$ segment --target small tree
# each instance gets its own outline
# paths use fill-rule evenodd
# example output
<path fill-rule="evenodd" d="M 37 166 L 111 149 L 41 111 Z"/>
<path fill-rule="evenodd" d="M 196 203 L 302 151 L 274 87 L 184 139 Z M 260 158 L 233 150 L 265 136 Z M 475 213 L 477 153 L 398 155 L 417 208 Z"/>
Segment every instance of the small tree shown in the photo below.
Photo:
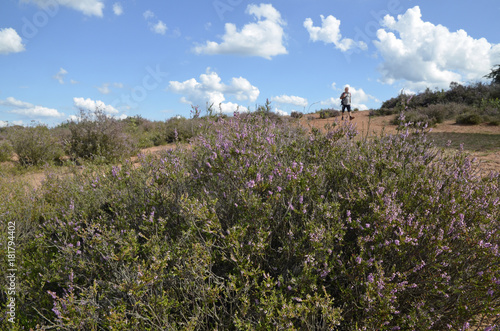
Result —
<path fill-rule="evenodd" d="M 492 68 L 492 70 L 489 74 L 484 76 L 486 78 L 492 79 L 492 83 L 496 84 L 500 84 L 500 64 L 498 65 L 496 65 L 496 70 L 494 66 L 494 68 Z"/>

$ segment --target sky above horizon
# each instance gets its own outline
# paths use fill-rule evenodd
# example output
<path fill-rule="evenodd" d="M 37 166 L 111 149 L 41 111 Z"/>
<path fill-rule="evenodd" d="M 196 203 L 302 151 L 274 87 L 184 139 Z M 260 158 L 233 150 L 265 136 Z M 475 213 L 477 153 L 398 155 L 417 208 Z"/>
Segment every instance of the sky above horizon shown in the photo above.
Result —
<path fill-rule="evenodd" d="M 414 93 L 429 89 L 447 89 L 452 81 L 464 84 L 489 81 L 484 78 L 500 60 L 500 4 L 497 0 L 455 1 L 447 0 L 418 2 L 413 0 L 288 0 L 266 1 L 220 0 L 199 1 L 107 0 L 1 0 L 0 10 L 0 125 L 29 125 L 32 121 L 53 125 L 75 119 L 80 109 L 93 110 L 97 107 L 117 118 L 139 115 L 150 120 L 164 120 L 178 115 L 190 118 L 192 106 L 198 106 L 203 115 L 210 104 L 216 112 L 252 111 L 269 100 L 273 111 L 285 115 L 297 110 L 306 113 L 325 108 L 340 109 L 340 95 L 346 85 L 351 89 L 353 107 L 363 110 L 379 108 L 382 102 L 404 91 Z"/>

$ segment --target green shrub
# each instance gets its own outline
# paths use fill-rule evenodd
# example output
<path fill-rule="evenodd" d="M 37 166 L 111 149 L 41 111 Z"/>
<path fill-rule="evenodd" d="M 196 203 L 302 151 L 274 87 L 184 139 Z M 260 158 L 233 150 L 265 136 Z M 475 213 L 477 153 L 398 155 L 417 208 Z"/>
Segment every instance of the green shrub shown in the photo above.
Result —
<path fill-rule="evenodd" d="M 187 119 L 183 117 L 175 117 L 166 121 L 163 129 L 165 136 L 165 141 L 168 143 L 172 143 L 177 141 L 181 142 L 185 142 L 194 137 L 200 132 L 200 126 L 204 119 Z"/>
<path fill-rule="evenodd" d="M 10 142 L 6 140 L 2 140 L 4 141 L 0 141 L 0 162 L 3 162 L 10 161 L 12 156 L 13 156 L 13 148 Z"/>
<path fill-rule="evenodd" d="M 340 111 L 332 109 L 321 109 L 319 112 L 320 118 L 323 119 L 327 119 L 327 118 L 340 116 Z"/>
<path fill-rule="evenodd" d="M 63 155 L 62 145 L 52 133 L 51 130 L 44 125 L 39 124 L 35 124 L 28 127 L 22 127 L 18 126 L 9 128 L 8 133 L 8 139 L 12 145 L 13 151 L 17 154 L 19 163 L 23 166 L 37 166 L 52 162 Z"/>
<path fill-rule="evenodd" d="M 461 115 L 460 115 L 456 118 L 456 122 L 457 124 L 468 125 L 477 125 L 483 123 L 483 117 L 480 115 L 476 113 L 466 113 Z"/>
<path fill-rule="evenodd" d="M 157 157 L 140 157 L 141 167 L 126 163 L 101 169 L 93 168 L 69 178 L 50 177 L 31 199 L 29 212 L 14 212 L 15 205 L 25 201 L 23 194 L 0 210 L 7 220 L 27 225 L 27 231 L 18 239 L 19 269 L 27 271 L 19 275 L 18 322 L 23 328 L 82 329 L 189 330 L 393 330 L 458 330 L 473 327 L 498 325 L 500 310 L 500 271 L 498 246 L 500 242 L 499 177 L 497 173 L 480 179 L 467 155 L 445 153 L 435 149 L 420 129 L 369 140 L 355 140 L 356 130 L 351 122 L 337 125 L 327 132 L 310 135 L 302 129 L 252 113 L 210 123 L 192 142 L 192 148 L 167 151 Z M 5 287 L 1 290 L 0 302 L 5 303 Z M 4 267 L 0 271 L 5 283 Z"/>
<path fill-rule="evenodd" d="M 67 144 L 67 148 L 70 154 L 75 158 L 80 158 L 107 163 L 117 160 L 123 157 L 131 156 L 137 152 L 136 144 L 131 138 L 130 134 L 126 133 L 124 128 L 124 124 L 118 120 L 109 116 L 99 109 L 93 111 L 89 111 L 81 109 L 78 120 L 69 122 L 68 128 L 70 131 L 70 136 Z"/>
<path fill-rule="evenodd" d="M 412 110 L 406 111 L 401 113 L 400 116 L 395 117 L 391 122 L 391 124 L 400 126 L 404 126 L 406 124 L 410 124 L 413 126 L 418 126 L 424 124 L 431 126 L 436 123 L 434 119 L 429 117 L 428 115 L 418 111 L 419 110 Z"/>
<path fill-rule="evenodd" d="M 302 112 L 296 111 L 292 111 L 290 116 L 293 118 L 297 118 L 298 119 L 302 118 L 304 114 Z"/>

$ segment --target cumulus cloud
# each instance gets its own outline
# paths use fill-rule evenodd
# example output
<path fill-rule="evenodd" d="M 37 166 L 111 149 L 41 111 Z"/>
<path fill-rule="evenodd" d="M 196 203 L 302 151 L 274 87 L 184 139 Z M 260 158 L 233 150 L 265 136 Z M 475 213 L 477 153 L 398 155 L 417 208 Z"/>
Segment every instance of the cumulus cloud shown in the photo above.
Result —
<path fill-rule="evenodd" d="M 22 43 L 22 38 L 18 34 L 13 28 L 5 28 L 0 30 L 0 54 L 5 54 L 21 52 L 25 50 L 25 46 Z"/>
<path fill-rule="evenodd" d="M 154 23 L 151 27 L 151 30 L 156 33 L 163 35 L 165 35 L 165 34 L 167 30 L 167 26 L 160 20 L 155 24 Z"/>
<path fill-rule="evenodd" d="M 10 125 L 18 125 L 22 126 L 23 125 L 23 121 L 22 120 L 18 121 L 11 121 L 13 122 L 4 121 L 0 120 L 0 127 L 6 127 Z"/>
<path fill-rule="evenodd" d="M 96 111 L 94 110 L 99 109 L 108 114 L 117 114 L 120 112 L 112 106 L 111 105 L 107 105 L 102 101 L 98 100 L 96 101 L 92 100 L 89 98 L 86 99 L 82 98 L 76 98 L 76 97 L 73 99 L 75 107 L 81 109 L 89 111 Z"/>
<path fill-rule="evenodd" d="M 20 0 L 23 2 L 29 2 L 34 3 L 40 7 L 43 8 L 50 6 L 58 5 L 67 7 L 81 12 L 85 15 L 90 16 L 95 16 L 102 17 L 103 15 L 104 4 L 103 0 Z"/>
<path fill-rule="evenodd" d="M 226 102 L 226 96 L 233 97 L 238 101 L 245 101 L 254 102 L 258 97 L 260 92 L 258 88 L 250 84 L 250 82 L 244 78 L 240 77 L 231 79 L 230 84 L 224 84 L 217 73 L 213 72 L 208 68 L 205 74 L 200 75 L 199 81 L 194 78 L 182 82 L 174 81 L 170 81 L 167 90 L 182 95 L 181 101 L 188 104 L 197 105 L 212 104 L 216 107 L 221 107 L 223 112 L 231 112 L 236 111 L 239 106 L 237 103 L 230 102 Z"/>
<path fill-rule="evenodd" d="M 121 4 L 121 3 L 118 2 L 113 4 L 113 11 L 116 16 L 119 16 L 123 14 L 123 8 Z"/>
<path fill-rule="evenodd" d="M 280 96 L 276 96 L 271 98 L 271 101 L 282 104 L 290 104 L 302 107 L 307 107 L 308 103 L 307 99 L 301 97 L 295 96 L 282 95 Z"/>
<path fill-rule="evenodd" d="M 55 75 L 52 77 L 57 80 L 60 84 L 64 84 L 64 78 L 67 73 L 68 73 L 64 68 L 60 68 L 59 72 Z"/>
<path fill-rule="evenodd" d="M 275 107 L 274 112 L 277 114 L 281 116 L 289 116 L 289 114 L 285 111 L 281 110 L 277 108 L 276 109 Z"/>
<path fill-rule="evenodd" d="M 168 29 L 168 28 L 164 22 L 156 19 L 156 15 L 150 10 L 148 10 L 143 13 L 143 16 L 148 23 L 148 25 L 151 31 L 158 34 L 165 35 L 165 34 Z"/>
<path fill-rule="evenodd" d="M 56 118 L 64 116 L 64 113 L 61 113 L 55 109 L 45 107 L 18 100 L 12 97 L 9 97 L 5 100 L 0 100 L 0 105 L 11 109 L 8 112 L 32 118 L 45 117 L 54 117 Z"/>
<path fill-rule="evenodd" d="M 327 16 L 326 18 L 322 15 L 320 15 L 322 23 L 321 27 L 313 25 L 313 20 L 307 17 L 303 24 L 309 33 L 310 39 L 312 42 L 322 41 L 326 44 L 334 44 L 336 48 L 344 52 L 356 47 L 366 50 L 367 48 L 367 44 L 361 41 L 357 42 L 349 38 L 343 38 L 340 31 L 340 27 L 341 21 L 331 15 Z"/>
<path fill-rule="evenodd" d="M 148 10 L 143 13 L 143 17 L 147 20 L 155 18 L 155 14 L 150 10 Z"/>
<path fill-rule="evenodd" d="M 30 117 L 61 117 L 65 115 L 55 109 L 39 106 L 33 106 L 35 107 L 27 108 L 23 108 L 15 109 L 11 111 L 13 113 L 22 115 Z"/>
<path fill-rule="evenodd" d="M 29 108 L 34 106 L 30 103 L 21 101 L 16 99 L 12 97 L 9 97 L 5 100 L 0 100 L 0 105 L 18 108 Z"/>
<path fill-rule="evenodd" d="M 100 93 L 104 94 L 108 94 L 111 93 L 111 89 L 109 87 L 110 84 L 109 83 L 105 83 L 101 86 L 96 88 L 98 89 Z"/>
<path fill-rule="evenodd" d="M 447 27 L 423 21 L 420 6 L 415 6 L 396 18 L 387 14 L 381 23 L 382 28 L 377 31 L 377 38 L 374 42 L 384 61 L 379 68 L 384 83 L 392 84 L 398 81 L 406 81 L 410 88 L 421 89 L 429 86 L 434 87 L 447 88 L 452 81 L 460 82 L 472 80 L 478 80 L 491 71 L 492 66 L 500 61 L 500 44 L 491 44 L 485 38 L 475 39 L 462 29 L 452 33 Z"/>
<path fill-rule="evenodd" d="M 257 21 L 253 23 L 249 23 L 245 25 L 238 31 L 237 26 L 231 23 L 226 23 L 225 28 L 225 33 L 222 37 L 222 42 L 207 41 L 205 45 L 197 46 L 194 48 L 194 52 L 200 54 L 230 54 L 248 56 L 258 56 L 270 59 L 274 56 L 288 53 L 284 44 L 285 34 L 283 28 L 285 24 L 281 17 L 281 14 L 270 4 L 263 4 L 257 5 L 251 4 L 246 8 L 246 13 L 255 17 Z"/>

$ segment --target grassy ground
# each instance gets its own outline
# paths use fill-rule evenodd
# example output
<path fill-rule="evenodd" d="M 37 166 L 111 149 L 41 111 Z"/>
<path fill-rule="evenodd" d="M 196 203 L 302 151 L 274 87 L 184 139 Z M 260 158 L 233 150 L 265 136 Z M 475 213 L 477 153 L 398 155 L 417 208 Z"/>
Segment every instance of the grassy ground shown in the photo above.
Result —
<path fill-rule="evenodd" d="M 447 146 L 449 141 L 452 143 L 448 146 L 451 148 L 458 149 L 462 143 L 464 150 L 475 152 L 494 152 L 500 150 L 500 135 L 498 134 L 465 133 L 449 132 L 429 132 L 429 138 L 433 140 L 437 146 Z"/>

